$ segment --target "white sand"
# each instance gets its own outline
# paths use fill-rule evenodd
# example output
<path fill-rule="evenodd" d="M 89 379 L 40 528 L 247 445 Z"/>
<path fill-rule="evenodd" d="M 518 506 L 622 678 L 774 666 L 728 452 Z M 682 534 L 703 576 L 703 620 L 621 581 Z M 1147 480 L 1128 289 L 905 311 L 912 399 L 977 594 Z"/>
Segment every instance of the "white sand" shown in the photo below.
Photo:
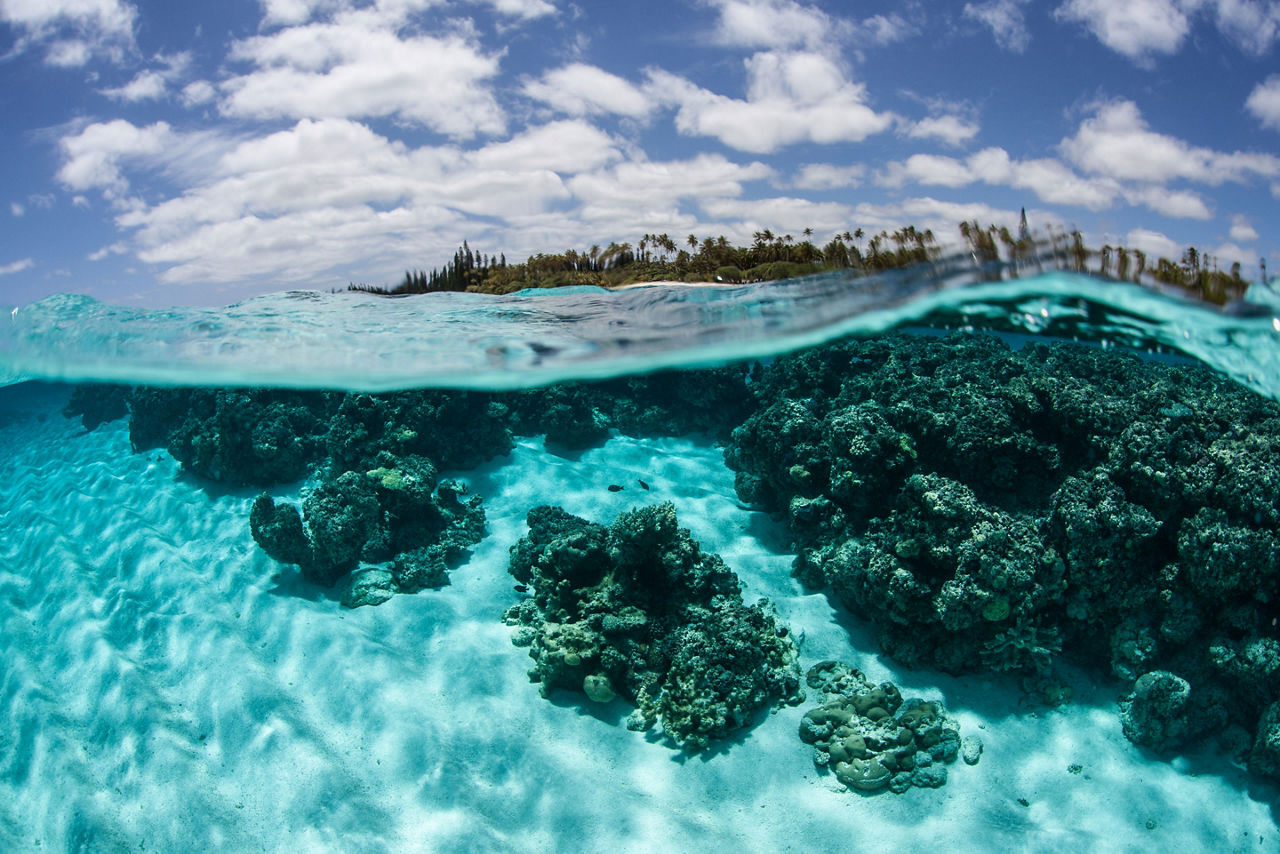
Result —
<path fill-rule="evenodd" d="M 875 851 L 942 846 L 958 851 L 1276 851 L 1280 841 L 1267 804 L 1277 793 L 1211 756 L 1172 764 L 1150 761 L 1120 734 L 1114 685 L 1078 681 L 1078 704 L 1059 711 L 1032 710 L 1004 684 L 895 669 L 877 656 L 870 633 L 791 580 L 780 532 L 766 517 L 738 508 L 718 450 L 695 441 L 618 439 L 573 459 L 547 454 L 536 439 L 464 478 L 484 497 L 491 533 L 453 575 L 453 586 L 350 612 L 265 557 L 249 536 L 246 515 L 255 491 L 204 491 L 164 452 L 131 455 L 123 421 L 88 434 L 56 413 L 59 393 L 13 411 L 18 394 L 8 389 L 0 413 L 0 614 L 4 668 L 0 733 L 0 850 L 11 851 Z M 527 680 L 528 654 L 512 646 L 501 612 L 516 599 L 505 561 L 529 507 L 550 501 L 602 523 L 638 502 L 674 500 L 683 525 L 741 574 L 751 598 L 766 594 L 804 640 L 804 665 L 834 657 L 901 684 L 905 695 L 941 695 L 967 734 L 981 734 L 987 749 L 978 766 L 953 765 L 944 789 L 868 796 L 848 792 L 814 766 L 795 729 L 806 706 L 784 710 L 708 756 L 689 758 L 623 726 L 624 703 L 588 708 L 569 695 L 545 702 Z"/>

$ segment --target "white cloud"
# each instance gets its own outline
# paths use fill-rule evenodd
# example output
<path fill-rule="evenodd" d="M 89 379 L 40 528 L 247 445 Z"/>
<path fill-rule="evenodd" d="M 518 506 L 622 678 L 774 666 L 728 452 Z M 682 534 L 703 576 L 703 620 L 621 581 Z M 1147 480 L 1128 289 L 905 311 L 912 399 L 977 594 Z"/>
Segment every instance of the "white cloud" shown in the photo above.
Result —
<path fill-rule="evenodd" d="M 1280 38 L 1280 4 L 1272 0 L 1127 0 L 1123 2 L 1108 0 L 1067 0 L 1054 12 L 1057 19 L 1084 25 L 1105 45 L 1146 67 L 1152 66 L 1155 55 L 1168 55 L 1178 52 L 1193 29 L 1195 16 L 1212 13 L 1217 30 L 1241 49 L 1257 56 L 1265 55 Z"/>
<path fill-rule="evenodd" d="M 460 241 L 502 229 L 504 249 L 545 250 L 551 238 L 594 239 L 644 223 L 643 231 L 667 231 L 676 223 L 695 225 L 697 221 L 678 212 L 678 202 L 741 194 L 743 181 L 767 179 L 773 173 L 761 164 L 737 165 L 715 154 L 672 163 L 618 162 L 623 154 L 616 140 L 581 119 L 558 121 L 470 151 L 452 145 L 412 147 L 383 137 L 364 125 L 345 119 L 302 120 L 290 129 L 243 141 L 223 140 L 220 152 L 208 142 L 197 156 L 182 156 L 182 162 L 201 164 L 202 171 L 174 172 L 171 152 L 192 149 L 200 143 L 169 129 L 136 128 L 126 123 L 92 126 L 67 142 L 64 183 L 119 196 L 127 186 L 127 169 L 166 170 L 187 189 L 154 205 L 135 199 L 117 208 L 116 225 L 132 234 L 128 243 L 141 261 L 159 266 L 160 279 L 167 282 L 268 280 L 278 282 L 309 281 L 355 265 L 387 273 L 450 253 Z"/>
<path fill-rule="evenodd" d="M 1133 102 L 1115 101 L 1097 106 L 1095 115 L 1082 122 L 1075 136 L 1061 141 L 1060 150 L 1076 165 L 1092 174 L 1126 180 L 1160 183 L 1183 179 L 1217 185 L 1227 181 L 1244 183 L 1255 177 L 1273 178 L 1280 175 L 1280 158 L 1273 155 L 1242 152 L 1219 152 L 1191 145 L 1179 139 L 1151 131 Z"/>
<path fill-rule="evenodd" d="M 498 12 L 502 14 L 527 20 L 555 14 L 557 10 L 553 3 L 542 0 L 484 0 Z"/>
<path fill-rule="evenodd" d="M 1190 30 L 1190 24 L 1183 5 L 1175 0 L 1126 0 L 1119 2 L 1112 0 L 1066 0 L 1055 12 L 1056 18 L 1084 25 L 1106 46 L 1143 65 L 1149 65 L 1154 54 L 1172 54 L 1179 49 Z"/>
<path fill-rule="evenodd" d="M 117 242 L 101 248 L 89 254 L 86 258 L 91 261 L 100 261 L 112 255 L 123 255 L 128 253 L 128 248 L 126 244 L 122 242 Z"/>
<path fill-rule="evenodd" d="M 5 265 L 0 265 L 0 275 L 11 275 L 25 270 L 31 268 L 34 264 L 34 260 L 28 257 Z"/>
<path fill-rule="evenodd" d="M 1259 254 L 1253 249 L 1239 246 L 1234 243 L 1227 241 L 1205 250 L 1205 255 L 1213 261 L 1222 272 L 1229 272 L 1231 265 L 1238 262 L 1242 267 L 1241 274 L 1242 278 L 1249 279 L 1256 270 L 1259 260 Z"/>
<path fill-rule="evenodd" d="M 111 98 L 128 102 L 138 102 L 148 100 L 158 100 L 166 96 L 169 83 L 179 78 L 185 74 L 191 62 L 191 55 L 187 52 L 170 55 L 161 55 L 155 58 L 162 68 L 148 69 L 138 73 L 130 82 L 122 86 L 100 90 L 101 94 Z"/>
<path fill-rule="evenodd" d="M 1211 219 L 1213 215 L 1208 205 L 1200 195 L 1188 190 L 1173 190 L 1157 186 L 1142 186 L 1125 190 L 1124 194 L 1127 201 L 1132 204 L 1141 204 L 1167 217 L 1206 220 Z"/>
<path fill-rule="evenodd" d="M 1031 36 L 1026 24 L 1023 8 L 1030 0 L 988 0 L 980 3 L 966 3 L 963 9 L 963 16 L 982 23 L 991 29 L 997 43 L 1002 48 L 1018 53 L 1024 52 L 1029 45 Z"/>
<path fill-rule="evenodd" d="M 1280 75 L 1272 75 L 1253 89 L 1246 102 L 1246 108 L 1265 126 L 1280 131 Z"/>
<path fill-rule="evenodd" d="M 22 34 L 16 46 L 16 50 L 24 50 L 29 46 L 39 44 L 46 46 L 46 61 L 54 66 L 69 67 L 84 65 L 96 54 L 117 61 L 133 46 L 133 33 L 138 11 L 133 5 L 119 0 L 5 0 L 0 6 L 0 18 Z"/>
<path fill-rule="evenodd" d="M 51 42 L 46 52 L 45 61 L 50 65 L 62 68 L 71 68 L 86 65 L 90 60 L 93 54 L 93 46 L 87 42 L 79 39 L 68 39 Z"/>
<path fill-rule="evenodd" d="M 733 162 L 718 154 L 702 154 L 692 159 L 657 162 L 641 160 L 621 163 L 607 170 L 599 170 L 570 178 L 568 185 L 575 197 L 596 205 L 616 203 L 654 208 L 674 206 L 681 199 L 698 200 L 741 197 L 744 182 L 767 179 L 773 171 L 763 164 L 756 162 L 744 166 Z"/>
<path fill-rule="evenodd" d="M 341 0 L 260 0 L 263 10 L 263 25 L 284 25 L 288 26 L 306 23 L 320 10 L 333 8 L 342 5 Z"/>
<path fill-rule="evenodd" d="M 582 120 L 565 120 L 530 129 L 511 140 L 491 143 L 465 156 L 474 168 L 482 170 L 549 170 L 563 174 L 572 174 L 596 169 L 616 160 L 621 156 L 617 144 L 605 133 Z"/>
<path fill-rule="evenodd" d="M 707 0 L 720 13 L 714 36 L 719 43 L 737 47 L 773 49 L 804 47 L 815 49 L 827 44 L 840 32 L 848 32 L 848 25 L 815 7 L 788 0 Z"/>
<path fill-rule="evenodd" d="M 650 94 L 622 78 L 596 67 L 580 63 L 574 63 L 547 72 L 538 80 L 525 81 L 522 90 L 526 96 L 543 102 L 555 109 L 570 115 L 579 116 L 610 113 L 638 119 L 647 117 L 655 105 Z"/>
<path fill-rule="evenodd" d="M 181 97 L 183 104 L 189 107 L 209 103 L 217 99 L 217 90 L 210 82 L 203 80 L 197 80 L 182 88 Z"/>
<path fill-rule="evenodd" d="M 788 233 L 796 240 L 802 239 L 803 229 L 812 228 L 818 235 L 849 228 L 851 211 L 848 205 L 831 202 L 815 202 L 808 199 L 792 197 L 777 197 L 743 200 L 711 199 L 702 206 L 709 215 L 721 220 L 742 222 L 741 230 L 751 232 L 768 229 L 776 232 L 780 238 Z"/>
<path fill-rule="evenodd" d="M 803 165 L 792 179 L 789 185 L 796 189 L 825 190 L 857 187 L 865 174 L 865 167 L 860 164 L 844 166 L 822 163 L 812 163 Z"/>
<path fill-rule="evenodd" d="M 114 99 L 130 102 L 137 102 L 147 100 L 157 100 L 163 97 L 166 91 L 165 77 L 158 72 L 150 70 L 141 72 L 124 86 L 100 90 L 102 94 Z"/>
<path fill-rule="evenodd" d="M 1232 225 L 1230 231 L 1230 236 L 1231 240 L 1240 243 L 1253 241 L 1258 239 L 1258 233 L 1244 215 L 1237 214 L 1232 217 Z"/>
<path fill-rule="evenodd" d="M 109 198 L 117 198 L 128 190 L 128 183 L 121 171 L 121 161 L 161 154 L 174 137 L 168 123 L 158 122 L 146 127 L 138 127 L 124 120 L 118 119 L 109 122 L 90 124 L 73 136 L 65 137 L 60 141 L 64 162 L 57 174 L 57 179 L 71 190 L 99 189 Z"/>
<path fill-rule="evenodd" d="M 733 99 L 698 87 L 685 79 L 661 70 L 649 71 L 652 90 L 666 102 L 678 106 L 675 124 L 681 134 L 714 137 L 729 147 L 756 153 L 767 153 L 797 142 L 831 143 L 860 141 L 891 126 L 893 115 L 876 112 L 865 103 L 865 87 L 848 81 L 837 64 L 826 56 L 808 52 L 768 52 L 754 55 L 746 60 L 748 87 L 746 100 Z"/>
<path fill-rule="evenodd" d="M 880 230 L 892 231 L 902 226 L 913 225 L 921 230 L 930 229 L 941 245 L 952 247 L 960 245 L 960 237 L 957 227 L 960 222 L 977 221 L 983 225 L 991 224 L 1016 228 L 1020 217 L 1020 211 L 997 208 L 985 203 L 961 203 L 938 200 L 931 197 L 919 197 L 885 204 L 861 203 L 854 208 L 852 217 L 869 235 Z M 1028 216 L 1039 228 L 1053 220 L 1050 215 L 1035 211 L 1028 211 Z"/>
<path fill-rule="evenodd" d="M 224 81 L 222 111 L 231 116 L 261 118 L 335 118 L 390 117 L 420 124 L 458 139 L 503 132 L 506 119 L 487 85 L 499 72 L 498 56 L 484 53 L 467 33 L 405 36 L 380 13 L 342 13 L 331 22 L 307 24 L 240 41 L 232 47 L 232 58 L 256 65 L 255 71 Z"/>
<path fill-rule="evenodd" d="M 1139 228 L 1129 231 L 1124 240 L 1124 244 L 1129 247 L 1141 250 L 1153 258 L 1168 258 L 1176 261 L 1181 255 L 1181 247 L 1174 241 L 1162 233 Z"/>
<path fill-rule="evenodd" d="M 964 186 L 978 180 L 972 170 L 963 162 L 951 157 L 923 154 L 915 154 L 902 161 L 890 162 L 877 177 L 877 182 L 885 186 L 899 187 L 909 182 L 950 187 L 954 188 Z"/>
<path fill-rule="evenodd" d="M 955 115 L 943 115 L 941 116 L 928 117 L 912 124 L 907 131 L 907 136 L 914 138 L 934 138 L 953 146 L 959 146 L 976 136 L 979 129 L 977 124 Z"/>
<path fill-rule="evenodd" d="M 892 13 L 888 15 L 875 15 L 865 19 L 856 26 L 856 36 L 859 41 L 870 41 L 879 45 L 887 45 L 902 41 L 918 33 L 918 28 L 897 13 Z"/>
<path fill-rule="evenodd" d="M 10 207 L 11 215 L 15 217 L 23 217 L 26 211 L 24 204 L 16 202 L 11 202 Z"/>
<path fill-rule="evenodd" d="M 1267 53 L 1280 37 L 1280 3 L 1255 0 L 1216 0 L 1215 5 L 1217 27 L 1242 49 L 1260 57 Z"/>
<path fill-rule="evenodd" d="M 1082 178 L 1059 161 L 1052 159 L 1014 160 L 1003 148 L 991 147 L 975 153 L 963 161 L 952 157 L 923 154 L 913 155 L 905 160 L 889 163 L 877 178 L 880 184 L 897 187 L 909 182 L 956 188 L 980 181 L 988 184 L 1030 190 L 1045 202 L 1078 206 L 1096 210 L 1110 206 L 1115 200 L 1117 189 L 1114 183 Z"/>

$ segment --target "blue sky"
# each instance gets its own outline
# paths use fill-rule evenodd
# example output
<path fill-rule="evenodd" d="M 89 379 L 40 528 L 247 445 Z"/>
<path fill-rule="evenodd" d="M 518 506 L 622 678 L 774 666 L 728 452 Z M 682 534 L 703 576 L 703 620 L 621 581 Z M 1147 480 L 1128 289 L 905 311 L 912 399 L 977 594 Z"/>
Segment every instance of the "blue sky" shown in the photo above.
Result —
<path fill-rule="evenodd" d="M 536 252 L 636 240 L 646 233 L 720 235 L 745 244 L 758 229 L 825 240 L 838 231 L 916 225 L 953 240 L 960 219 L 1013 225 L 1024 206 L 1033 225 L 1079 226 L 1093 243 L 1117 242 L 1176 257 L 1189 244 L 1255 274 L 1259 257 L 1280 257 L 1280 5 L 1276 0 L 973 0 L 969 2 L 797 2 L 793 0 L 650 0 L 644 3 L 549 0 L 230 0 L 196 5 L 159 0 L 0 0 L 0 218 L 0 298 L 13 304 L 71 291 L 122 304 L 224 304 L 269 290 L 394 282 L 406 268 L 439 266 L 462 243 L 515 260 Z"/>

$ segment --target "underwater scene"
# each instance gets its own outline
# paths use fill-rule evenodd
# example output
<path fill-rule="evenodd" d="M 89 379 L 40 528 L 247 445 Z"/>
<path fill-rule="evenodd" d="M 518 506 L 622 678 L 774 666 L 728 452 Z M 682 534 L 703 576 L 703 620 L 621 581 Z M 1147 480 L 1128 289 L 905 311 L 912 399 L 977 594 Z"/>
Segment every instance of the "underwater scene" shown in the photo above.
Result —
<path fill-rule="evenodd" d="M 831 275 L 725 287 L 668 285 L 402 297 L 288 292 L 216 309 L 131 310 L 68 296 L 10 308 L 0 326 L 0 648 L 3 652 L 0 848 L 6 851 L 823 851 L 950 844 L 963 851 L 1280 851 L 1280 299 L 1264 282 L 1224 308 L 1046 265 L 1011 276 L 966 276 L 942 263 L 860 279 Z"/>

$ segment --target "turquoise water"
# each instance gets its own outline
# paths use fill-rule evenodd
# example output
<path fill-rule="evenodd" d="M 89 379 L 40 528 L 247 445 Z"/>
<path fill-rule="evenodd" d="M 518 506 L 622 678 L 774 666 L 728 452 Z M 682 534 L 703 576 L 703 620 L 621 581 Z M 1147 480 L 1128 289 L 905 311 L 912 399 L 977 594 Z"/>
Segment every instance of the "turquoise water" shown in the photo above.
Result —
<path fill-rule="evenodd" d="M 139 311 L 67 296 L 9 310 L 0 333 L 1 646 L 0 847 L 5 850 L 524 851 L 844 850 L 859 839 L 897 848 L 950 839 L 966 850 L 1275 850 L 1280 750 L 1280 382 L 1277 304 L 1263 287 L 1226 313 L 1137 286 L 1055 271 L 987 282 L 946 263 L 873 281 L 828 277 L 723 289 L 670 286 L 392 299 L 290 292 L 219 309 Z"/>

